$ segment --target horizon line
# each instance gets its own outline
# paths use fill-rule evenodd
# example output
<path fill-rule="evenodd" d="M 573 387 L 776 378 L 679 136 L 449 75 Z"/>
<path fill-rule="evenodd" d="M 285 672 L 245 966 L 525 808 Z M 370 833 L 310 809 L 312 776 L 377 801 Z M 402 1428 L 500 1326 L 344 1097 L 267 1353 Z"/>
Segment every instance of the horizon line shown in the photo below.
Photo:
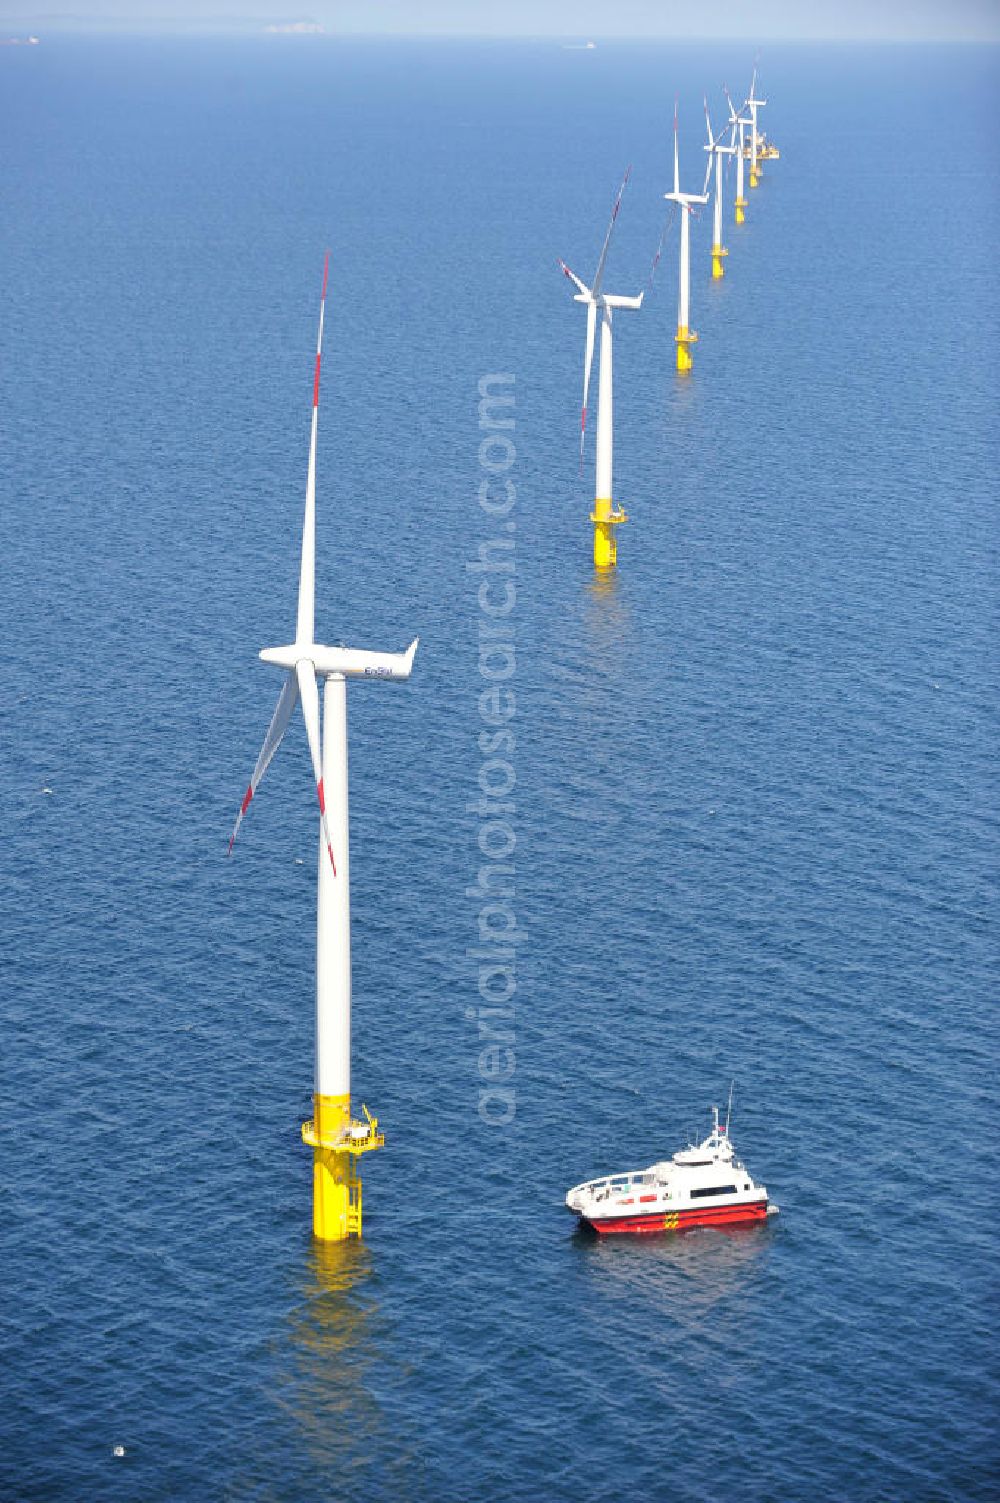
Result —
<path fill-rule="evenodd" d="M 530 42 L 561 45 L 567 50 L 597 50 L 596 44 L 648 43 L 673 44 L 682 43 L 717 44 L 740 43 L 771 46 L 820 44 L 920 46 L 933 45 L 1000 46 L 1000 34 L 979 35 L 931 34 L 914 36 L 839 34 L 834 33 L 765 35 L 758 33 L 697 34 L 693 33 L 589 33 L 585 37 L 561 32 L 505 32 L 450 30 L 400 31 L 367 31 L 333 28 L 298 32 L 266 22 L 205 22 L 146 24 L 51 18 L 48 23 L 40 19 L 18 23 L 39 40 L 47 29 L 50 35 L 73 34 L 98 34 L 106 36 L 188 36 L 223 35 L 260 38 L 275 41 L 285 40 L 305 44 L 326 41 L 443 41 Z M 4 24 L 0 39 L 15 35 L 15 29 Z"/>

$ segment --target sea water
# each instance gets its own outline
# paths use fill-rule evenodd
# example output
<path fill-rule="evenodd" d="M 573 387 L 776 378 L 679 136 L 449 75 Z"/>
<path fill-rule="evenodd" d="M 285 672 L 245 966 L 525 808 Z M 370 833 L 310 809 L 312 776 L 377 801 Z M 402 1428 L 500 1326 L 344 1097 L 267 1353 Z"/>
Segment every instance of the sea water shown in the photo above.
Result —
<path fill-rule="evenodd" d="M 992 1009 L 996 979 L 997 53 L 960 48 L 772 48 L 761 58 L 762 124 L 780 147 L 738 228 L 726 208 L 726 279 L 710 281 L 710 210 L 692 224 L 693 375 L 675 376 L 677 222 L 649 281 L 671 177 L 673 96 L 680 95 L 682 187 L 701 190 L 704 94 L 749 87 L 750 48 L 259 39 L 142 41 L 53 38 L 1 53 L 3 224 L 3 1016 L 0 1478 L 6 1499 L 572 1499 L 987 1499 L 996 1404 L 988 1299 L 996 1194 Z M 227 862 L 225 842 L 281 683 L 255 656 L 293 631 L 319 279 L 332 248 L 319 454 L 317 623 L 321 638 L 393 650 L 422 637 L 411 682 L 350 687 L 355 1097 L 381 1116 L 388 1147 L 364 1161 L 365 1242 L 322 1250 L 310 1240 L 310 1160 L 298 1137 L 312 1088 L 316 822 L 304 735 L 296 720 Z M 645 1166 L 701 1134 L 735 1076 L 734 1141 L 782 1211 L 765 1228 L 601 1243 L 575 1231 L 561 1200 L 583 1176 Z M 633 165 L 604 286 L 647 301 L 615 319 L 615 497 L 627 510 L 616 576 L 596 581 L 589 558 L 593 450 L 576 473 L 585 319 L 555 261 L 592 276 L 618 180 Z M 513 925 L 512 1014 L 480 1015 L 481 929 Z M 487 661 L 510 733 L 491 755 L 479 659 L 484 577 L 511 654 Z M 514 840 L 509 907 L 485 919 L 479 872 Z M 513 428 L 480 428 L 480 382 L 512 397 Z M 486 836 L 480 777 L 510 805 Z M 488 516 L 478 498 L 510 494 L 511 510 Z"/>

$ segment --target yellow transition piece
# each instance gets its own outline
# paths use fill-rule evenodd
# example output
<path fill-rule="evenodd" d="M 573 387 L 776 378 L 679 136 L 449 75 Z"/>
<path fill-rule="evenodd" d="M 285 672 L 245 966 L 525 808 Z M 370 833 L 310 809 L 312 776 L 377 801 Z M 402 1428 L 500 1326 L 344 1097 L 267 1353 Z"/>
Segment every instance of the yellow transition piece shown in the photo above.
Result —
<path fill-rule="evenodd" d="M 607 569 L 615 567 L 617 562 L 617 544 L 615 528 L 627 520 L 627 515 L 621 508 L 616 508 L 611 498 L 600 498 L 595 501 L 595 508 L 589 519 L 594 523 L 594 540 L 593 559 L 595 567 L 599 569 Z"/>
<path fill-rule="evenodd" d="M 313 1233 L 320 1241 L 341 1241 L 353 1236 L 360 1237 L 362 1228 L 362 1187 L 356 1163 L 358 1155 L 384 1146 L 384 1134 L 380 1132 L 377 1120 L 363 1107 L 365 1122 L 351 1118 L 350 1095 L 332 1096 L 314 1094 L 314 1118 L 302 1126 L 302 1140 L 313 1149 Z"/>
<path fill-rule="evenodd" d="M 677 353 L 676 358 L 676 368 L 678 372 L 688 373 L 692 369 L 693 363 L 690 349 L 690 345 L 698 340 L 698 334 L 686 327 L 679 327 L 676 336 Z"/>

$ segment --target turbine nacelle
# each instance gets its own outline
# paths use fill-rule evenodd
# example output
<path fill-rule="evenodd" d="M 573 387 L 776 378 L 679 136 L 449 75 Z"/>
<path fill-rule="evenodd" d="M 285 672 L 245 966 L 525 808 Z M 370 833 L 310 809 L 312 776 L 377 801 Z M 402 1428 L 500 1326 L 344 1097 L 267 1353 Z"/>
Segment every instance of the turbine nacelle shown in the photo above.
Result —
<path fill-rule="evenodd" d="M 574 300 L 589 306 L 617 309 L 637 310 L 641 308 L 644 296 L 644 291 L 633 297 L 622 295 L 600 294 L 595 298 L 589 293 L 575 295 Z"/>
<path fill-rule="evenodd" d="M 644 291 L 633 297 L 621 295 L 604 295 L 601 300 L 607 307 L 632 310 L 638 310 L 643 305 Z"/>
<path fill-rule="evenodd" d="M 301 661 L 311 663 L 318 676 L 336 675 L 346 677 L 389 679 L 399 681 L 409 679 L 419 639 L 415 639 L 404 653 L 386 653 L 309 643 L 296 643 L 262 650 L 259 655 L 262 661 L 293 672 Z"/>
<path fill-rule="evenodd" d="M 666 200 L 678 203 L 683 208 L 687 208 L 690 212 L 690 205 L 695 204 L 702 205 L 708 203 L 708 194 L 697 195 L 691 194 L 686 194 L 675 191 L 666 193 L 662 196 Z"/>

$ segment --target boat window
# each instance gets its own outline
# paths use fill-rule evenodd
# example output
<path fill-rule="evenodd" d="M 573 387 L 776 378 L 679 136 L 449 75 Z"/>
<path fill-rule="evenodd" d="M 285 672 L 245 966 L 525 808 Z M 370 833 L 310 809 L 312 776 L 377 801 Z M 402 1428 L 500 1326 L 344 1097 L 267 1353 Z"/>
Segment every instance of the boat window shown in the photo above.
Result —
<path fill-rule="evenodd" d="M 614 1186 L 619 1186 L 628 1185 L 629 1181 L 629 1177 L 626 1175 L 624 1176 L 615 1177 L 610 1180 L 610 1184 Z"/>
<path fill-rule="evenodd" d="M 737 1185 L 722 1185 L 709 1187 L 695 1188 L 691 1189 L 689 1193 L 691 1199 L 737 1193 Z"/>

